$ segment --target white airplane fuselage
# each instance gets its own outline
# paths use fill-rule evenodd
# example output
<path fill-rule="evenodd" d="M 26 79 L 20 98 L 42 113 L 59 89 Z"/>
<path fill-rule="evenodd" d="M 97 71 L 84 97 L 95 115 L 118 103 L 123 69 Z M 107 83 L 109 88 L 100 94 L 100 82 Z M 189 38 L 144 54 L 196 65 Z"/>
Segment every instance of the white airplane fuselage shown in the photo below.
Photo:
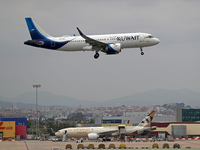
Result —
<path fill-rule="evenodd" d="M 159 40 L 156 38 L 144 38 L 147 37 L 151 34 L 145 33 L 126 33 L 122 34 L 113 34 L 99 35 L 95 35 L 87 36 L 98 41 L 100 41 L 108 44 L 113 43 L 120 43 L 122 49 L 127 48 L 134 48 L 147 47 L 155 45 L 159 43 Z M 70 41 L 69 42 L 58 49 L 55 50 L 66 51 L 95 51 L 95 49 L 89 44 L 85 42 L 85 39 L 80 36 L 71 36 L 69 37 L 52 37 L 48 39 L 51 39 L 53 41 L 63 42 L 68 41 Z M 52 42 L 52 48 L 55 43 Z"/>
<path fill-rule="evenodd" d="M 78 27 L 77 26 L 78 33 L 79 31 L 80 36 L 71 36 L 53 37 L 48 34 L 31 18 L 26 18 L 27 25 L 31 36 L 32 40 L 25 41 L 24 44 L 31 46 L 61 51 L 94 51 L 97 53 L 93 56 L 96 60 L 99 56 L 99 51 L 103 52 L 109 55 L 114 54 L 119 54 L 123 48 L 140 48 L 141 52 L 141 55 L 145 55 L 142 48 L 152 46 L 157 44 L 160 42 L 158 38 L 153 37 L 151 34 L 145 33 L 128 33 L 116 34 L 94 35 L 89 35 L 89 36 L 82 33 Z"/>
<path fill-rule="evenodd" d="M 150 131 L 156 129 L 156 127 L 151 127 L 151 122 L 154 116 L 155 112 L 156 111 L 151 111 L 151 113 L 146 116 L 137 126 L 131 126 L 119 125 L 117 128 L 116 126 L 112 127 L 83 127 L 71 128 L 67 128 L 61 129 L 54 134 L 59 137 L 63 137 L 64 135 L 68 138 L 81 138 L 86 137 L 91 140 L 95 140 L 99 137 L 109 137 L 120 136 L 120 134 L 124 134 L 127 136 L 141 134 L 146 131 Z"/>
<path fill-rule="evenodd" d="M 113 137 L 114 136 L 119 136 L 118 127 L 78 127 L 76 128 L 68 128 L 62 129 L 55 133 L 56 136 L 59 137 L 63 137 L 63 136 L 67 130 L 67 132 L 66 137 L 69 138 L 81 138 L 85 137 L 88 138 L 88 136 L 91 132 L 93 134 L 97 133 L 96 134 L 104 132 L 103 133 L 109 132 L 111 134 L 106 134 Z M 126 134 L 124 135 L 129 136 L 132 134 L 133 130 L 138 130 L 142 129 L 142 127 L 136 126 L 126 126 Z M 104 135 L 106 135 L 105 133 Z"/>

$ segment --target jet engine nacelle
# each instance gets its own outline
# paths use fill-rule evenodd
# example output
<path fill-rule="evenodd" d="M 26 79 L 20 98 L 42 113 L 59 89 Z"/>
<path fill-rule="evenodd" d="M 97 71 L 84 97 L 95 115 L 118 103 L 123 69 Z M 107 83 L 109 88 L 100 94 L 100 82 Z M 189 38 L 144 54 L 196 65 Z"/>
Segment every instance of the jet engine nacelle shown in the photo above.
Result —
<path fill-rule="evenodd" d="M 138 131 L 134 131 L 133 130 L 132 135 L 136 135 L 141 134 L 145 131 L 143 130 L 136 130 Z"/>
<path fill-rule="evenodd" d="M 119 54 L 117 53 L 121 52 L 121 44 L 120 43 L 117 43 L 113 44 L 109 44 L 106 48 L 106 53 L 109 54 Z"/>
<path fill-rule="evenodd" d="M 156 130 L 157 128 L 157 126 L 153 126 L 152 125 L 151 130 Z"/>
<path fill-rule="evenodd" d="M 88 139 L 91 140 L 95 140 L 100 136 L 95 133 L 89 133 L 88 135 Z"/>

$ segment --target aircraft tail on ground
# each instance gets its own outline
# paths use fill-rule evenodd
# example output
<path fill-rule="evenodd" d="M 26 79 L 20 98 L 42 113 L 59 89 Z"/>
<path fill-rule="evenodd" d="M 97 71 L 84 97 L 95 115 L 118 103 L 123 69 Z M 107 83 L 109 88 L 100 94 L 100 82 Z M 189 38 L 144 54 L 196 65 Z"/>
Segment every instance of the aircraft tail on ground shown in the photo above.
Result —
<path fill-rule="evenodd" d="M 155 113 L 154 109 L 153 111 L 150 112 L 152 113 L 150 113 L 140 122 L 138 126 L 149 127 L 151 126 L 151 123 L 153 119 Z"/>
<path fill-rule="evenodd" d="M 153 119 L 155 113 L 154 109 L 152 112 L 151 110 L 151 113 L 146 116 L 138 125 L 139 126 L 136 126 L 134 130 L 133 130 L 131 135 L 135 135 L 144 133 L 146 131 L 151 131 L 156 129 L 156 126 L 151 127 L 151 123 Z"/>

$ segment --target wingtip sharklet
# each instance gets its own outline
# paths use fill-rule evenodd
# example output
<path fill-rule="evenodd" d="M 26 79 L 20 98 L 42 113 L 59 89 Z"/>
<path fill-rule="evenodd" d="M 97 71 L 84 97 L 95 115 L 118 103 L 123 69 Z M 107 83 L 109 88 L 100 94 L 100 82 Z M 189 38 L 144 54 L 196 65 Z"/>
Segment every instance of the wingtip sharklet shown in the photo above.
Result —
<path fill-rule="evenodd" d="M 82 36 L 83 34 L 77 26 L 77 29 L 80 35 Z"/>

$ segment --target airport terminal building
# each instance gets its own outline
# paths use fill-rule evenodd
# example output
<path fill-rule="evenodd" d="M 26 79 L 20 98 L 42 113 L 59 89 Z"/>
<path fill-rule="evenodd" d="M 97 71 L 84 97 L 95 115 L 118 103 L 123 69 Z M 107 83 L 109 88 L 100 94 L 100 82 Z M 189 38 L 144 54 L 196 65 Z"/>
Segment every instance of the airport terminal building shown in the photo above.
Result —
<path fill-rule="evenodd" d="M 193 122 L 200 121 L 200 109 L 182 109 L 178 108 L 178 110 L 177 108 L 175 112 L 176 116 L 176 121 L 179 122 Z"/>
<path fill-rule="evenodd" d="M 152 122 L 151 126 L 157 126 L 157 129 L 151 132 L 151 136 L 154 137 L 166 138 L 169 135 L 173 137 L 174 138 L 186 138 L 199 137 L 200 135 L 200 122 L 167 122 L 163 123 L 157 122 Z"/>

